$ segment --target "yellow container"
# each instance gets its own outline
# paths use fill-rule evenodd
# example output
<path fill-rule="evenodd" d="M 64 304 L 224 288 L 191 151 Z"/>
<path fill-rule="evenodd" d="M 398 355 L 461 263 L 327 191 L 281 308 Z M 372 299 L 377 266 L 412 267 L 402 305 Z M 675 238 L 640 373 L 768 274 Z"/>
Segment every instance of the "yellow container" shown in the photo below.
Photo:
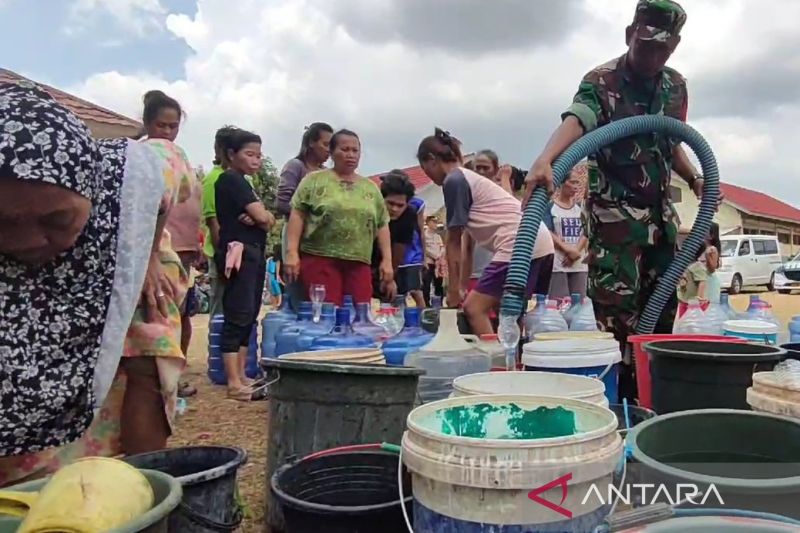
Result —
<path fill-rule="evenodd" d="M 605 339 L 614 339 L 613 334 L 609 332 L 597 331 L 566 331 L 562 332 L 539 333 L 534 335 L 534 341 L 540 341 L 567 340 Z"/>
<path fill-rule="evenodd" d="M 38 494 L 38 498 L 33 502 L 17 533 L 99 533 L 119 527 L 136 519 L 151 509 L 155 498 L 152 488 L 146 477 L 134 467 L 116 459 L 94 457 L 82 459 L 64 467 L 54 474 Z M 0 499 L 5 496 L 0 491 Z"/>

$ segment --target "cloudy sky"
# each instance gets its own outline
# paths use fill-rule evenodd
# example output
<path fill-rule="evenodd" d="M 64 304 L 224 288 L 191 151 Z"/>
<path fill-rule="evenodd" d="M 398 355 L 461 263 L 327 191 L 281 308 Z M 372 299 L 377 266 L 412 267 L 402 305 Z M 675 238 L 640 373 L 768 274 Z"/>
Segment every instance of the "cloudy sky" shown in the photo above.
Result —
<path fill-rule="evenodd" d="M 362 173 L 373 173 L 413 164 L 416 144 L 438 124 L 463 140 L 468 150 L 492 147 L 508 162 L 527 167 L 542 147 L 587 70 L 624 52 L 624 29 L 632 17 L 635 0 L 0 0 L 0 32 L 1 66 L 74 93 L 135 118 L 141 116 L 141 94 L 157 87 L 179 99 L 188 113 L 179 140 L 195 163 L 209 164 L 214 129 L 229 122 L 262 134 L 265 151 L 279 166 L 296 152 L 304 125 L 319 120 L 358 131 L 363 143 Z M 800 122 L 800 40 L 797 30 L 800 2 L 787 0 L 683 0 L 689 14 L 682 42 L 670 64 L 689 78 L 689 121 L 712 143 L 725 181 L 762 190 L 800 206 L 797 126 Z"/>

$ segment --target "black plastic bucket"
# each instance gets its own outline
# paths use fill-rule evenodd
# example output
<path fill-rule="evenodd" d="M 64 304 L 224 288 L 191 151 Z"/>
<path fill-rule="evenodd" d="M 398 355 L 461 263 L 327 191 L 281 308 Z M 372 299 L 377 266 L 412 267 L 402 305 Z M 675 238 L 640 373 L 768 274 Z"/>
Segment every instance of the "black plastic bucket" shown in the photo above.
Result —
<path fill-rule="evenodd" d="M 679 486 L 693 485 L 704 495 L 682 507 L 690 509 L 694 506 L 767 512 L 799 519 L 800 509 L 797 504 L 800 500 L 800 420 L 749 411 L 725 409 L 708 409 L 660 415 L 633 428 L 626 439 L 640 482 L 653 485 L 650 496 L 655 496 L 655 488 L 663 484 L 674 500 Z M 710 492 L 712 484 L 716 492 Z"/>
<path fill-rule="evenodd" d="M 790 343 L 786 344 L 782 344 L 780 347 L 786 351 L 786 359 L 791 359 L 800 360 L 800 343 Z"/>
<path fill-rule="evenodd" d="M 710 408 L 750 409 L 746 399 L 746 391 L 752 384 L 752 374 L 757 371 L 769 371 L 786 356 L 786 351 L 778 347 L 756 344 L 695 341 L 658 341 L 644 344 L 644 348 L 650 358 L 650 368 L 652 388 L 652 407 L 659 415 L 679 411 Z"/>
<path fill-rule="evenodd" d="M 355 444 L 388 442 L 396 443 L 401 441 L 407 418 L 416 403 L 419 376 L 425 372 L 420 368 L 357 364 L 335 364 L 265 358 L 261 360 L 261 365 L 271 383 L 269 387 L 268 432 L 266 467 L 266 479 L 270 480 L 277 469 L 286 464 L 315 452 Z M 269 527 L 276 531 L 284 529 L 279 506 L 273 505 L 271 493 L 266 492 L 266 514 Z"/>
<path fill-rule="evenodd" d="M 330 454 L 285 465 L 276 471 L 271 480 L 271 489 L 274 501 L 280 506 L 284 519 L 284 533 L 316 533 L 320 531 L 327 533 L 404 533 L 408 531 L 402 512 L 397 481 L 398 455 L 386 452 L 361 451 Z M 405 498 L 404 503 L 411 520 L 412 504 L 410 476 L 404 472 L 403 486 Z"/>
<path fill-rule="evenodd" d="M 123 460 L 138 468 L 157 470 L 173 476 L 180 482 L 183 488 L 183 497 L 181 503 L 169 517 L 169 530 L 175 532 L 202 533 L 234 531 L 238 528 L 243 518 L 240 504 L 237 498 L 236 478 L 239 467 L 247 461 L 247 455 L 244 450 L 236 447 L 199 446 L 168 449 L 150 453 L 131 456 Z"/>

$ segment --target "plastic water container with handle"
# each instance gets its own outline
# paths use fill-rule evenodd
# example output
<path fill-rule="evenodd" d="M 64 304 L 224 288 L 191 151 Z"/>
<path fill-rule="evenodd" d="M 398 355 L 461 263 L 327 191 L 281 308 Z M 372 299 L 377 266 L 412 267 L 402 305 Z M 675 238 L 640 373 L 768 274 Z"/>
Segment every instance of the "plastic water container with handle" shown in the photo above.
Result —
<path fill-rule="evenodd" d="M 563 312 L 563 316 L 568 325 L 571 325 L 572 320 L 577 313 L 580 309 L 582 300 L 581 295 L 578 293 L 571 294 L 570 303 L 569 307 Z"/>
<path fill-rule="evenodd" d="M 265 317 L 262 321 L 262 338 L 261 349 L 262 357 L 267 358 L 271 358 L 276 357 L 275 353 L 276 345 L 276 336 L 279 330 L 285 325 L 296 320 L 296 316 L 291 310 L 289 306 L 289 298 L 284 298 L 280 309 L 267 313 Z M 307 302 L 309 306 L 312 302 Z"/>
<path fill-rule="evenodd" d="M 386 334 L 385 330 L 380 326 L 373 323 L 370 319 L 370 303 L 360 303 L 356 305 L 356 311 L 357 315 L 355 320 L 352 325 L 355 332 L 371 338 L 377 342 L 381 341 Z"/>
<path fill-rule="evenodd" d="M 304 329 L 312 324 L 313 316 L 312 306 L 310 302 L 303 302 L 297 317 L 297 321 L 286 324 L 280 329 L 276 335 L 276 342 L 275 355 L 279 356 L 299 351 L 297 342 Z"/>
<path fill-rule="evenodd" d="M 800 343 L 800 314 L 792 318 L 788 325 L 788 327 L 790 338 L 790 343 Z"/>
<path fill-rule="evenodd" d="M 461 337 L 457 324 L 457 309 L 441 309 L 439 319 L 439 328 L 432 341 L 417 351 L 406 356 L 405 366 L 412 366 L 426 370 L 426 374 L 419 377 L 418 394 L 424 403 L 447 398 L 452 391 L 452 383 L 455 378 L 463 375 L 490 371 L 491 361 L 489 354 L 471 345 Z"/>
<path fill-rule="evenodd" d="M 420 325 L 420 310 L 415 307 L 405 307 L 404 312 L 404 327 L 397 335 L 385 341 L 382 348 L 386 361 L 387 365 L 394 366 L 403 366 L 407 354 L 416 350 L 426 345 L 433 339 L 434 335 L 423 330 Z"/>
<path fill-rule="evenodd" d="M 375 347 L 378 345 L 369 337 L 356 333 L 353 329 L 350 320 L 350 311 L 346 308 L 338 308 L 336 311 L 336 323 L 331 332 L 326 335 L 320 336 L 313 341 L 310 348 L 311 351 L 353 348 Z"/>
<path fill-rule="evenodd" d="M 682 317 L 676 320 L 674 331 L 675 334 L 712 334 L 705 319 L 704 313 L 697 299 L 693 299 L 688 304 L 688 308 Z"/>
<path fill-rule="evenodd" d="M 320 321 L 307 326 L 298 337 L 297 342 L 297 351 L 302 352 L 309 351 L 312 343 L 315 339 L 330 332 L 333 328 L 335 324 L 335 305 L 331 303 L 323 303 L 322 305 Z"/>
<path fill-rule="evenodd" d="M 592 300 L 584 297 L 576 313 L 572 317 L 569 331 L 598 331 L 596 319 Z"/>

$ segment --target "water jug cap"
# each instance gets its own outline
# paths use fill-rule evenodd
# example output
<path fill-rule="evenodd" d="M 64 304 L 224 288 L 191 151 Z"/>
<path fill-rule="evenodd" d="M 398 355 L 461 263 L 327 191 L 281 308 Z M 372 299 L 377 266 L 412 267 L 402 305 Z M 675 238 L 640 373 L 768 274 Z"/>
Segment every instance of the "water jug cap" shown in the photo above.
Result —
<path fill-rule="evenodd" d="M 537 304 L 540 303 L 545 303 L 546 299 L 546 295 L 542 294 L 537 294 L 535 295 Z"/>
<path fill-rule="evenodd" d="M 578 303 L 582 301 L 581 294 L 579 293 L 572 293 L 571 296 L 571 301 L 574 303 Z"/>
<path fill-rule="evenodd" d="M 340 307 L 336 309 L 336 321 L 337 325 L 342 324 L 349 324 L 350 316 L 350 310 L 346 307 Z"/>
<path fill-rule="evenodd" d="M 414 323 L 418 325 L 420 316 L 420 310 L 416 307 L 406 307 L 404 310 L 404 317 L 406 323 Z"/>
<path fill-rule="evenodd" d="M 354 301 L 352 295 L 344 295 L 343 303 L 346 305 L 349 304 L 353 304 Z"/>

